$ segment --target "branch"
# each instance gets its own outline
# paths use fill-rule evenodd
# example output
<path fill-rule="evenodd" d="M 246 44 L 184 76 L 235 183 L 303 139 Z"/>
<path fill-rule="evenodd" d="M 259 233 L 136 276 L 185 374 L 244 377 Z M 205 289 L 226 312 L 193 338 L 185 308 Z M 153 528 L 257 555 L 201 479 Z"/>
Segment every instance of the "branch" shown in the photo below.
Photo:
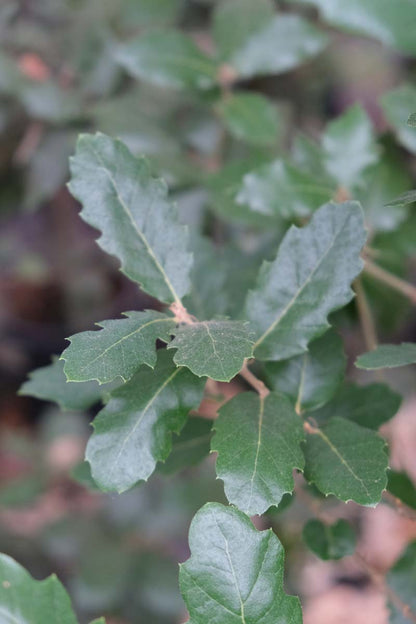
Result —
<path fill-rule="evenodd" d="M 416 303 L 416 287 L 375 264 L 370 260 L 366 259 L 365 264 L 364 271 L 379 281 L 382 282 L 391 288 L 399 292 L 410 300 L 414 306 Z"/>
<path fill-rule="evenodd" d="M 192 324 L 198 321 L 196 318 L 188 313 L 187 309 L 185 308 L 181 302 L 173 302 L 169 307 L 169 308 L 175 316 L 174 320 L 178 323 Z"/>
<path fill-rule="evenodd" d="M 247 362 L 245 362 L 243 367 L 239 373 L 242 378 L 257 391 L 261 398 L 265 398 L 270 392 L 266 385 L 251 372 L 248 367 Z"/>
<path fill-rule="evenodd" d="M 360 553 L 356 552 L 354 555 L 355 560 L 357 561 L 366 572 L 372 580 L 388 598 L 393 605 L 400 611 L 405 618 L 412 622 L 416 623 L 416 615 L 408 604 L 404 603 L 400 597 L 396 593 L 386 582 L 384 576 L 372 567 Z"/>
<path fill-rule="evenodd" d="M 365 571 L 374 583 L 390 601 L 409 621 L 416 623 L 416 614 L 412 611 L 411 607 L 404 602 L 387 583 L 383 575 L 377 570 L 357 551 L 352 556 Z M 325 524 L 329 525 L 333 523 L 336 518 L 326 511 L 322 509 L 320 503 L 311 497 L 310 494 L 303 489 L 300 483 L 295 484 L 295 490 L 297 497 L 312 513 L 318 519 Z"/>
<path fill-rule="evenodd" d="M 399 515 L 415 522 L 416 522 L 416 511 L 409 507 L 398 498 L 386 490 L 383 494 L 383 497 L 395 510 Z"/>
<path fill-rule="evenodd" d="M 361 325 L 366 346 L 368 351 L 372 351 L 376 348 L 378 343 L 375 325 L 371 311 L 360 279 L 359 278 L 354 281 L 354 286 L 356 294 L 356 303 Z"/>

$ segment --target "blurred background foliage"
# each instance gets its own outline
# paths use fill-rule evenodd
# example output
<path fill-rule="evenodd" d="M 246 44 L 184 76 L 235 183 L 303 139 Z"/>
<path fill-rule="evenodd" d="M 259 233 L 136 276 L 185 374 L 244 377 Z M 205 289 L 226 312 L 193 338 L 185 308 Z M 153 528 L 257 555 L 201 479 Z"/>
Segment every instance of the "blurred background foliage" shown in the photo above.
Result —
<path fill-rule="evenodd" d="M 45 401 L 15 396 L 28 371 L 50 363 L 50 354 L 63 351 L 66 336 L 92 327 L 95 320 L 115 317 L 125 310 L 158 306 L 118 272 L 116 263 L 94 245 L 94 232 L 77 217 L 78 207 L 67 191 L 68 164 L 78 133 L 98 130 L 123 139 L 134 153 L 148 155 L 155 173 L 165 178 L 179 207 L 182 220 L 192 228 L 197 255 L 194 276 L 199 295 L 186 301 L 189 310 L 208 319 L 214 312 L 237 317 L 262 260 L 271 256 L 291 223 L 302 224 L 311 212 L 341 189 L 364 203 L 372 253 L 380 266 L 401 277 L 415 274 L 416 218 L 412 203 L 386 204 L 416 185 L 416 131 L 406 126 L 407 117 L 416 110 L 416 14 L 413 0 L 361 2 L 214 0 L 3 0 L 0 7 L 0 310 L 1 428 L 0 451 L 0 548 L 26 566 L 38 579 L 55 570 L 68 587 L 81 622 L 106 613 L 109 623 L 179 624 L 186 617 L 177 585 L 177 562 L 188 557 L 187 530 L 192 516 L 206 500 L 224 501 L 222 484 L 215 480 L 212 458 L 193 466 L 208 453 L 207 431 L 202 423 L 198 448 L 183 461 L 180 451 L 147 484 L 120 496 L 99 494 L 81 461 L 94 406 L 87 412 L 61 410 Z M 368 580 L 363 572 L 348 563 L 321 569 L 298 541 L 307 513 L 301 502 L 266 516 L 290 552 L 287 588 L 311 599 L 309 622 L 323 624 L 324 616 L 314 614 L 313 594 L 334 587 L 366 589 Z M 407 300 L 368 276 L 363 282 L 383 341 L 413 340 L 416 327 Z M 345 338 L 349 362 L 365 348 L 353 303 L 333 321 Z M 406 542 L 416 535 L 403 519 L 384 518 L 386 507 L 379 517 L 399 535 L 384 559 L 375 546 L 373 556 L 381 569 L 391 566 Z M 365 541 L 371 520 L 352 504 L 344 511 Z M 411 371 L 389 374 L 389 382 L 408 397 L 412 387 Z M 204 404 L 204 414 L 212 418 L 217 398 L 233 390 L 216 383 Z M 399 468 L 416 477 L 415 464 L 398 449 Z M 364 153 L 369 159 L 357 177 L 352 164 Z M 376 603 L 373 622 L 385 622 Z M 321 573 L 321 582 L 311 582 L 311 569 Z M 347 110 L 339 125 L 327 125 Z M 334 176 L 328 175 L 328 160 L 333 162 Z"/>

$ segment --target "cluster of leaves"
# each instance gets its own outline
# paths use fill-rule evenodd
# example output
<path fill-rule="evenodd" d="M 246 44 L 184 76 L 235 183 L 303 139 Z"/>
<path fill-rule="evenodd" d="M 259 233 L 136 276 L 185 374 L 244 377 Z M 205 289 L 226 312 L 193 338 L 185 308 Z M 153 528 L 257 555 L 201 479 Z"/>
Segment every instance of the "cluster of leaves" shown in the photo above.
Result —
<path fill-rule="evenodd" d="M 370 231 L 373 253 L 391 246 L 402 271 L 410 248 L 398 234 L 415 223 L 408 209 L 414 199 L 394 146 L 376 139 L 370 119 L 361 106 L 354 106 L 325 128 L 319 143 L 300 133 L 295 136 L 288 155 L 279 153 L 284 114 L 266 96 L 239 88 L 242 80 L 290 71 L 322 52 L 330 39 L 322 29 L 297 14 L 276 12 L 272 1 L 228 0 L 214 10 L 212 31 L 215 53 L 207 55 L 190 36 L 176 30 L 146 31 L 137 38 L 110 46 L 111 68 L 158 88 L 172 89 L 207 116 L 187 140 L 200 146 L 203 125 L 213 128 L 216 173 L 206 176 L 178 168 L 182 151 L 176 147 L 165 157 L 171 142 L 154 118 L 140 137 L 123 136 L 123 108 L 132 94 L 93 107 L 94 121 L 105 131 L 106 107 L 117 107 L 122 141 L 101 133 L 80 135 L 71 164 L 70 192 L 82 205 L 81 218 L 101 232 L 97 242 L 104 251 L 118 259 L 122 272 L 160 303 L 157 310 L 125 311 L 125 318 L 100 321 L 99 330 L 74 334 L 60 359 L 33 373 L 20 392 L 55 401 L 64 409 L 85 409 L 102 401 L 85 454 L 94 483 L 104 491 L 123 492 L 148 479 L 155 470 L 192 465 L 212 451 L 217 452 L 216 469 L 230 506 L 208 503 L 195 515 L 190 532 L 191 557 L 180 569 L 180 586 L 193 624 L 208 622 L 300 623 L 303 619 L 298 599 L 283 592 L 283 548 L 275 534 L 256 530 L 248 517 L 283 505 L 282 497 L 293 492 L 296 471 L 322 495 L 373 507 L 379 503 L 386 487 L 408 505 L 410 484 L 399 477 L 388 482 L 388 451 L 377 429 L 396 414 L 401 398 L 384 383 L 359 386 L 345 381 L 346 360 L 337 327 L 340 312 L 354 297 L 352 286 L 364 269 L 363 250 Z M 405 54 L 416 55 L 414 36 L 408 36 L 408 25 L 416 16 L 412 0 L 401 0 L 401 12 L 388 3 L 309 1 L 319 9 L 323 20 L 342 29 L 376 37 Z M 246 268 L 242 254 L 231 245 L 219 252 L 209 238 L 183 226 L 164 182 L 153 174 L 161 170 L 173 188 L 187 179 L 202 187 L 214 212 L 225 222 L 254 228 L 264 252 L 251 256 Z M 59 600 L 63 621 L 75 621 L 61 586 L 54 577 L 39 585 L 7 557 L 1 561 L 3 581 L 1 604 L 11 616 L 24 618 L 23 594 L 39 596 L 39 620 L 55 622 L 47 606 Z M 411 125 L 416 103 L 415 87 L 404 85 L 382 97 L 382 108 L 401 145 L 415 154 L 416 134 Z M 314 522 L 305 525 L 304 540 L 322 558 L 338 558 L 354 552 L 354 530 L 343 521 L 330 526 Z M 213 424 L 196 415 L 208 381 L 229 382 L 236 377 L 254 387 L 223 403 Z M 373 369 L 416 362 L 414 345 L 386 346 L 360 357 L 356 366 Z M 42 118 L 33 107 L 33 89 L 7 58 L 3 92 L 20 99 L 32 116 Z M 225 141 L 241 141 L 250 157 L 222 162 Z M 407 552 L 390 574 L 393 586 L 404 572 L 414 574 L 414 563 Z M 66 120 L 85 115 L 82 96 Z M 172 5 L 161 2 L 161 20 L 172 20 Z M 56 85 L 42 84 L 43 96 L 50 100 Z M 152 159 L 138 158 L 129 150 L 150 152 Z M 143 150 L 143 136 L 153 147 Z M 410 601 L 406 587 L 403 600 Z"/>

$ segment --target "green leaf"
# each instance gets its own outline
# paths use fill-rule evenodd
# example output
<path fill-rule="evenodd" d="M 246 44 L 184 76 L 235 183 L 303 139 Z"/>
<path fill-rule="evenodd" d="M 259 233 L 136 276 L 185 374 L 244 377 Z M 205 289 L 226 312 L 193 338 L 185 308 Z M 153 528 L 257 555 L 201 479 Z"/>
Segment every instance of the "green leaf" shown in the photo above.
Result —
<path fill-rule="evenodd" d="M 299 356 L 280 362 L 268 362 L 265 366 L 266 379 L 270 388 L 287 396 L 296 404 L 297 411 L 315 409 L 328 402 L 332 397 L 342 381 L 346 367 L 346 359 L 344 353 L 342 340 L 334 331 L 330 331 L 311 343 L 308 352 Z"/>
<path fill-rule="evenodd" d="M 11 558 L 4 554 L 0 554 L 0 617 L 3 622 L 21 624 L 77 624 L 77 621 L 73 612 L 70 599 L 65 589 L 56 576 L 52 575 L 43 581 L 34 580 L 26 570 Z"/>
<path fill-rule="evenodd" d="M 277 109 L 267 98 L 259 94 L 247 92 L 247 93 L 240 92 L 223 99 L 217 106 L 218 111 L 225 125 L 231 134 L 240 139 L 250 144 L 264 146 L 271 146 L 276 145 L 279 134 L 280 127 Z"/>
<path fill-rule="evenodd" d="M 190 294 L 186 296 L 183 302 L 189 313 L 199 318 L 206 318 L 210 319 L 216 315 L 223 315 L 226 313 L 228 304 L 228 291 L 225 287 L 227 264 L 221 249 L 214 245 L 212 240 L 206 237 L 200 236 L 195 233 L 191 239 L 191 248 L 194 252 L 194 263 L 191 274 L 192 287 Z"/>
<path fill-rule="evenodd" d="M 157 364 L 154 370 L 142 369 L 127 383 L 112 393 L 110 400 L 93 421 L 94 432 L 87 445 L 86 458 L 91 465 L 93 479 L 104 490 L 125 491 L 141 480 L 147 480 L 154 470 L 157 462 L 167 459 L 171 449 L 171 433 L 180 431 L 185 424 L 187 415 L 192 408 L 197 408 L 201 400 L 205 381 L 197 378 L 184 368 L 178 368 L 173 364 L 171 356 L 166 350 L 159 350 Z"/>
<path fill-rule="evenodd" d="M 217 476 L 224 481 L 227 499 L 249 515 L 264 513 L 270 506 L 279 504 L 284 494 L 292 491 L 294 486 L 293 469 L 303 469 L 304 460 L 300 445 L 304 437 L 301 418 L 296 414 L 292 405 L 284 396 L 272 393 L 264 398 L 249 391 L 236 396 L 219 409 L 219 417 L 214 424 L 215 435 L 211 445 L 212 451 L 218 452 L 216 467 Z"/>
<path fill-rule="evenodd" d="M 403 343 L 399 345 L 381 345 L 374 350 L 363 354 L 358 357 L 355 364 L 359 368 L 370 370 L 399 367 L 416 363 L 416 343 Z"/>
<path fill-rule="evenodd" d="M 305 449 L 305 478 L 316 486 L 323 494 L 328 495 L 332 494 L 345 502 L 352 500 L 359 504 L 367 506 L 375 506 L 381 499 L 382 492 L 387 485 L 386 471 L 388 463 L 388 458 L 385 448 L 385 441 L 375 433 L 343 418 L 334 417 L 328 424 L 319 429 L 313 429 L 314 433 L 308 434 Z"/>
<path fill-rule="evenodd" d="M 312 552 L 320 558 L 324 560 L 334 559 L 336 560 L 346 556 L 352 555 L 355 549 L 356 541 L 356 536 L 355 532 L 349 523 L 341 519 L 331 525 L 325 524 L 319 520 L 311 520 L 307 522 L 303 529 L 303 539 Z"/>
<path fill-rule="evenodd" d="M 294 69 L 321 52 L 327 44 L 327 37 L 312 25 L 298 16 L 277 14 L 271 10 L 270 3 L 262 2 L 258 11 L 258 2 L 254 5 L 246 0 L 232 0 L 220 6 L 215 15 L 214 24 L 214 34 L 222 59 L 234 69 L 240 77 L 249 78 L 258 75 L 282 73 Z"/>
<path fill-rule="evenodd" d="M 331 401 L 311 414 L 314 420 L 320 424 L 324 424 L 334 417 L 345 418 L 361 426 L 369 429 L 378 430 L 380 426 L 391 419 L 397 412 L 400 406 L 402 398 L 385 384 L 376 383 L 363 386 L 360 386 L 350 383 L 343 385 Z"/>
<path fill-rule="evenodd" d="M 312 212 L 330 200 L 334 193 L 335 189 L 315 181 L 314 177 L 302 171 L 289 163 L 279 159 L 270 164 L 263 165 L 255 170 L 245 175 L 236 198 L 237 203 L 241 205 L 248 205 L 252 211 L 269 216 L 279 216 L 285 219 L 291 219 L 310 216 Z"/>
<path fill-rule="evenodd" d="M 58 124 L 66 123 L 75 119 L 81 116 L 81 103 L 72 91 L 66 90 L 54 83 L 50 82 L 43 83 L 27 81 L 22 86 L 19 94 L 19 98 L 30 116 L 36 119 Z"/>
<path fill-rule="evenodd" d="M 302 613 L 298 598 L 286 595 L 283 588 L 284 562 L 284 550 L 277 537 L 270 531 L 258 532 L 247 517 L 236 509 L 215 503 L 208 503 L 196 514 L 191 525 L 189 536 L 191 555 L 190 559 L 180 566 L 180 588 L 190 615 L 189 624 L 204 624 L 217 622 L 223 624 L 302 624 Z"/>
<path fill-rule="evenodd" d="M 19 391 L 19 395 L 32 396 L 43 400 L 55 402 L 60 406 L 62 410 L 70 411 L 85 410 L 102 399 L 108 388 L 101 387 L 94 381 L 78 384 L 68 383 L 63 370 L 64 363 L 55 358 L 50 365 L 37 369 L 29 374 L 29 380 L 22 385 Z"/>
<path fill-rule="evenodd" d="M 171 474 L 197 464 L 210 454 L 210 442 L 212 435 L 212 421 L 198 417 L 190 417 L 178 437 L 174 438 L 171 452 L 165 463 L 160 464 L 159 471 L 165 474 Z"/>
<path fill-rule="evenodd" d="M 215 85 L 217 69 L 216 63 L 202 52 L 189 37 L 179 32 L 171 31 L 162 31 L 144 34 L 120 46 L 117 53 L 117 59 L 127 72 L 133 76 L 154 85 L 173 88 L 200 89 L 207 89 Z"/>
<path fill-rule="evenodd" d="M 409 117 L 407 123 L 410 127 L 416 128 L 416 113 L 412 113 Z"/>
<path fill-rule="evenodd" d="M 174 332 L 176 338 L 168 345 L 168 349 L 177 348 L 173 361 L 179 366 L 186 366 L 198 377 L 206 376 L 218 381 L 228 382 L 240 371 L 246 358 L 252 357 L 252 348 L 253 344 L 247 327 L 247 323 L 239 321 L 218 320 L 198 322 L 187 325 L 180 325 Z"/>
<path fill-rule="evenodd" d="M 224 59 L 230 58 L 235 51 L 243 48 L 253 35 L 262 30 L 270 21 L 275 15 L 275 8 L 272 0 L 257 0 L 255 4 L 250 0 L 227 0 L 224 2 L 219 3 L 214 13 L 213 34 L 220 56 Z"/>
<path fill-rule="evenodd" d="M 407 474 L 390 470 L 388 473 L 388 481 L 387 490 L 396 498 L 412 509 L 416 509 L 416 487 Z"/>
<path fill-rule="evenodd" d="M 183 4 L 183 0 L 157 0 L 157 3 L 153 0 L 128 0 L 121 5 L 121 17 L 122 25 L 127 28 L 164 26 L 175 21 Z"/>
<path fill-rule="evenodd" d="M 415 591 L 416 581 L 416 541 L 413 541 L 406 549 L 402 555 L 390 571 L 386 574 L 386 581 L 388 585 L 405 605 L 414 613 L 416 612 L 416 595 Z M 390 624 L 408 624 L 409 620 L 395 605 L 389 604 L 390 610 L 391 611 L 389 620 Z"/>
<path fill-rule="evenodd" d="M 292 158 L 293 162 L 296 166 L 312 176 L 316 182 L 317 180 L 323 185 L 333 188 L 334 193 L 337 190 L 333 180 L 326 170 L 325 156 L 321 147 L 319 144 L 304 134 L 300 133 L 295 136 L 292 149 Z"/>
<path fill-rule="evenodd" d="M 241 160 L 236 160 L 228 163 L 218 172 L 208 178 L 207 185 L 212 194 L 211 203 L 212 208 L 225 222 L 234 222 L 258 228 L 266 228 L 275 227 L 277 219 L 254 212 L 249 207 L 242 204 L 237 204 L 236 197 L 239 191 L 244 174 L 250 171 L 258 165 L 258 157 Z"/>
<path fill-rule="evenodd" d="M 416 44 L 414 33 L 416 26 L 416 7 L 413 0 L 397 0 L 393 2 L 389 0 L 346 0 L 289 0 L 294 3 L 312 4 L 321 11 L 323 19 L 330 24 L 348 32 L 366 35 L 374 38 L 407 54 L 416 54 Z"/>
<path fill-rule="evenodd" d="M 88 490 L 93 491 L 100 491 L 99 487 L 92 478 L 90 465 L 87 461 L 83 461 L 78 464 L 71 470 L 70 475 L 73 480 L 84 487 Z"/>
<path fill-rule="evenodd" d="M 412 153 L 416 155 L 416 132 L 414 128 L 406 124 L 407 120 L 416 107 L 416 87 L 410 84 L 405 84 L 383 95 L 381 99 L 381 103 L 384 114 L 386 118 L 391 125 L 399 142 Z"/>
<path fill-rule="evenodd" d="M 403 206 L 416 202 L 416 189 L 405 192 L 398 197 L 390 201 L 384 206 L 388 207 L 392 207 Z"/>
<path fill-rule="evenodd" d="M 337 182 L 339 186 L 351 190 L 361 185 L 363 172 L 371 165 L 375 164 L 378 159 L 378 150 L 375 143 L 372 126 L 367 115 L 360 105 L 355 105 L 340 117 L 328 125 L 322 139 L 322 147 L 324 154 L 324 160 L 327 171 Z"/>
<path fill-rule="evenodd" d="M 134 158 L 124 144 L 98 132 L 96 135 L 81 135 L 78 141 L 76 154 L 71 160 L 71 192 L 84 206 L 80 214 L 86 222 L 103 232 L 97 242 L 104 250 L 120 259 L 122 271 L 131 279 L 140 283 L 143 290 L 162 301 L 172 303 L 188 292 L 190 285 L 189 275 L 193 258 L 187 251 L 187 233 L 185 228 L 178 223 L 176 209 L 167 199 L 167 191 L 164 182 L 151 177 L 147 160 Z"/>
<path fill-rule="evenodd" d="M 363 265 L 359 255 L 366 237 L 361 206 L 355 202 L 347 202 L 343 204 L 327 204 L 316 212 L 308 225 L 301 229 L 292 226 L 284 237 L 275 260 L 262 265 L 255 290 L 249 292 L 246 304 L 246 313 L 256 337 L 255 354 L 257 358 L 265 360 L 283 360 L 306 351 L 309 342 L 323 333 L 328 327 L 327 317 L 329 313 L 347 304 L 354 295 L 349 285 L 359 273 Z"/>
<path fill-rule="evenodd" d="M 65 361 L 64 370 L 68 381 L 77 382 L 91 380 L 96 380 L 100 383 L 109 382 L 120 376 L 124 382 L 129 380 L 137 371 L 143 363 L 153 368 L 156 363 L 156 340 L 160 339 L 168 343 L 176 325 L 174 320 L 159 312 L 149 310 L 144 312 L 125 312 L 126 319 L 103 321 L 97 324 L 103 330 L 81 332 L 67 339 L 72 343 L 62 354 L 61 359 Z"/>

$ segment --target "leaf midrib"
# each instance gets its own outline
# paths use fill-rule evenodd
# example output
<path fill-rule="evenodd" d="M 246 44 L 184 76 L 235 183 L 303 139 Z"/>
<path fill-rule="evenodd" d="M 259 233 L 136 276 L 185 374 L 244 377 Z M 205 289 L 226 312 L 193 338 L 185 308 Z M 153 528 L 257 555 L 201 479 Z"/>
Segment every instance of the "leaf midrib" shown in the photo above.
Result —
<path fill-rule="evenodd" d="M 257 473 L 257 468 L 259 455 L 262 442 L 262 431 L 264 412 L 264 406 L 265 400 L 263 396 L 259 396 L 259 414 L 258 435 L 256 451 L 253 472 L 250 483 L 250 493 L 249 500 L 247 504 L 247 509 L 250 510 L 252 498 L 253 496 L 254 480 Z"/>
<path fill-rule="evenodd" d="M 345 219 L 342 225 L 336 233 L 331 242 L 331 243 L 316 265 L 313 269 L 308 277 L 302 285 L 296 292 L 293 298 L 289 302 L 288 304 L 277 318 L 271 325 L 255 343 L 253 348 L 256 349 L 275 328 L 291 309 L 305 288 L 308 286 L 315 274 L 319 269 L 322 263 L 333 248 L 346 223 Z"/>
<path fill-rule="evenodd" d="M 109 480 L 111 481 L 115 470 L 121 455 L 126 445 L 131 438 L 134 434 L 140 424 L 145 416 L 148 410 L 160 394 L 164 389 L 174 378 L 177 374 L 184 369 L 179 366 L 161 385 L 154 394 L 145 406 L 135 424 L 132 429 L 128 432 L 123 441 L 117 454 L 115 459 L 112 463 L 112 466 L 109 471 Z"/>
<path fill-rule="evenodd" d="M 328 445 L 330 449 L 338 458 L 342 464 L 353 477 L 356 481 L 360 483 L 365 492 L 367 496 L 371 496 L 369 491 L 365 484 L 364 480 L 359 477 L 354 471 L 347 461 L 343 456 L 338 449 L 332 442 L 328 436 L 321 429 L 317 429 L 314 434 L 319 435 L 324 442 Z"/>
<path fill-rule="evenodd" d="M 210 331 L 208 322 L 203 322 L 202 325 L 205 326 L 208 336 L 212 343 L 212 347 L 214 355 L 217 359 L 220 367 L 222 371 L 223 377 L 227 378 L 227 375 L 224 368 L 222 360 L 217 351 L 215 341 Z"/>
<path fill-rule="evenodd" d="M 90 150 L 96 158 L 100 166 L 100 167 L 108 178 L 114 190 L 116 198 L 128 217 L 134 229 L 143 243 L 154 263 L 157 269 L 160 273 L 166 285 L 170 291 L 176 303 L 181 304 L 181 299 L 177 294 L 170 280 L 155 254 L 152 248 L 144 235 L 138 227 L 131 211 L 120 195 L 117 184 L 99 153 L 91 145 Z"/>
<path fill-rule="evenodd" d="M 168 318 L 166 319 L 154 319 L 142 325 L 138 328 L 114 342 L 102 351 L 93 359 L 80 369 L 82 373 L 90 366 L 103 357 L 110 351 L 114 348 L 118 346 L 123 342 L 131 337 L 137 333 L 139 333 L 146 328 L 151 325 L 157 323 L 161 323 L 168 322 L 174 324 L 173 318 Z M 92 378 L 100 383 L 100 379 L 96 378 Z M 127 381 L 124 377 L 120 375 L 123 381 Z M 67 361 L 64 357 L 61 357 L 62 360 Z M 70 379 L 67 377 L 68 381 L 75 381 Z M 105 327 L 101 331 L 106 331 Z M 100 331 L 94 333 L 100 334 Z M 123 320 L 129 320 L 127 319 L 120 319 Z"/>

